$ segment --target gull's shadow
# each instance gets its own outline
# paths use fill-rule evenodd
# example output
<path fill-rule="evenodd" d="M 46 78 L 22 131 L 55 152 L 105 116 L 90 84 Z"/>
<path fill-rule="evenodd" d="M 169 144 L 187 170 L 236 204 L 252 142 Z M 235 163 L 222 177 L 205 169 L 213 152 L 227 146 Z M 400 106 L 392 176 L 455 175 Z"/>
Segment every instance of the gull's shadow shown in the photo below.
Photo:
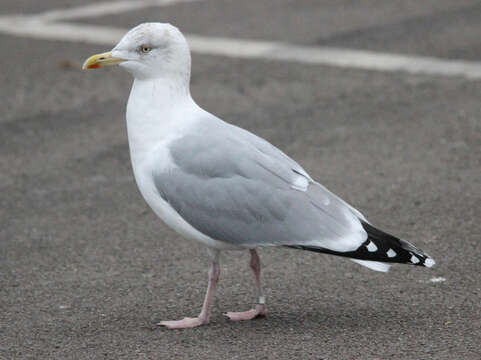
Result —
<path fill-rule="evenodd" d="M 390 301 L 382 306 L 371 306 L 360 304 L 340 304 L 336 303 L 331 305 L 321 304 L 315 309 L 304 309 L 297 307 L 287 311 L 271 307 L 267 318 L 260 318 L 252 321 L 236 322 L 232 322 L 227 319 L 223 323 L 228 323 L 230 328 L 255 328 L 256 330 L 269 329 L 269 331 L 276 329 L 302 329 L 302 331 L 316 330 L 317 331 L 324 330 L 330 334 L 340 332 L 357 332 L 363 329 L 376 329 L 377 332 L 390 331 L 394 328 L 407 328 L 415 326 L 424 326 L 428 320 L 426 316 L 420 316 L 419 310 L 416 311 L 399 302 Z M 216 316 L 214 323 L 219 324 L 220 320 Z"/>

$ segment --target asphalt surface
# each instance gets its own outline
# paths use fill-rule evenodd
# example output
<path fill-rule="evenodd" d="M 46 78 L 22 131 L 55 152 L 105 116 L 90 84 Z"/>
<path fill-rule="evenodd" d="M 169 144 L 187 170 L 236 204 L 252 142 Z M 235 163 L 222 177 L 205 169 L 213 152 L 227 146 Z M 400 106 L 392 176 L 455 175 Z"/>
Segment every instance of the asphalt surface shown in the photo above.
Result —
<path fill-rule="evenodd" d="M 207 282 L 208 257 L 202 246 L 182 239 L 160 222 L 142 200 L 132 177 L 123 112 L 131 84 L 129 75 L 116 68 L 82 73 L 79 66 L 88 55 L 109 49 L 98 46 L 0 35 L 0 222 L 0 359 L 474 359 L 481 358 L 481 268 L 479 251 L 481 202 L 481 82 L 455 77 L 439 77 L 355 70 L 274 61 L 240 60 L 193 54 L 192 95 L 202 107 L 273 142 L 304 166 L 312 176 L 361 210 L 376 225 L 411 241 L 437 259 L 434 269 L 397 265 L 387 274 L 373 272 L 341 258 L 285 249 L 260 250 L 270 317 L 240 324 L 225 320 L 222 312 L 247 310 L 254 300 L 247 253 L 225 252 L 222 258 L 221 280 L 210 325 L 178 332 L 156 327 L 154 323 L 198 314 Z M 477 1 L 438 1 L 302 2 L 241 2 L 216 0 L 77 21 L 128 27 L 147 20 L 169 21 L 189 33 L 336 46 L 481 61 L 481 3 Z M 84 1 L 49 1 L 34 2 L 3 0 L 0 13 L 37 12 L 61 6 L 78 5 Z"/>

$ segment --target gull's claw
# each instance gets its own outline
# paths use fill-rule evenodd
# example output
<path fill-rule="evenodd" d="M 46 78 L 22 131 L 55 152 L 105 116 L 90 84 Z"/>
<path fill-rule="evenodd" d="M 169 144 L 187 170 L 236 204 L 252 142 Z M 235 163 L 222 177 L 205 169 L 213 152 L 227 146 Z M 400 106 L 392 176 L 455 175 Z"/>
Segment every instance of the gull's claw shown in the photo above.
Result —
<path fill-rule="evenodd" d="M 244 312 L 228 312 L 224 314 L 227 317 L 231 320 L 234 321 L 249 320 L 254 319 L 260 317 L 266 317 L 267 315 L 267 310 L 264 304 L 257 304 L 255 308 Z"/>
<path fill-rule="evenodd" d="M 185 318 L 181 320 L 171 321 L 162 321 L 157 324 L 157 325 L 162 326 L 164 326 L 170 329 L 179 329 L 196 327 L 202 325 L 208 324 L 209 320 L 198 317 L 193 318 L 185 317 Z"/>

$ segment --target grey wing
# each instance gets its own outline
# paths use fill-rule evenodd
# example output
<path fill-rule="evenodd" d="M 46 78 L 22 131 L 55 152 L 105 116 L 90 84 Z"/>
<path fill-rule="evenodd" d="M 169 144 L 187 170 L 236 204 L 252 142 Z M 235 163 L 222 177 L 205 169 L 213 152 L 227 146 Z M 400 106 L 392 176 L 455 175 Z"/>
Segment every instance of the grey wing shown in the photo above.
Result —
<path fill-rule="evenodd" d="M 347 204 L 319 184 L 315 183 L 299 165 L 279 150 L 263 140 L 243 130 L 219 121 L 201 125 L 170 145 L 170 153 L 175 166 L 166 172 L 154 172 L 154 183 L 162 197 L 175 209 L 180 216 L 196 229 L 213 239 L 239 246 L 251 247 L 279 245 L 310 245 L 343 252 L 356 250 L 368 238 L 356 215 Z"/>
<path fill-rule="evenodd" d="M 232 125 L 229 125 L 233 131 L 239 134 L 239 136 L 245 137 L 248 141 L 255 145 L 258 150 L 279 161 L 285 163 L 291 167 L 292 171 L 303 176 L 311 182 L 314 182 L 306 171 L 295 161 L 280 150 L 265 140 L 241 128 L 236 127 Z M 322 197 L 326 196 L 330 198 L 334 197 L 338 201 L 345 205 L 360 219 L 367 221 L 363 214 L 339 197 L 331 192 L 321 184 L 316 183 L 322 190 L 320 194 Z"/>

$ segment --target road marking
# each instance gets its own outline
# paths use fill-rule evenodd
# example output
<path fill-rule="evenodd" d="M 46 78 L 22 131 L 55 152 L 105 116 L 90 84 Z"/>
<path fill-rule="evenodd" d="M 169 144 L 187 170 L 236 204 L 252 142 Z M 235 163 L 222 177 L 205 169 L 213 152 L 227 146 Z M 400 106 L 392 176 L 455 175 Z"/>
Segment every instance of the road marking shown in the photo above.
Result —
<path fill-rule="evenodd" d="M 44 12 L 37 15 L 32 15 L 38 20 L 44 21 L 69 20 L 83 18 L 101 17 L 102 16 L 116 14 L 148 7 L 155 7 L 172 5 L 177 3 L 194 2 L 200 0 L 134 0 L 123 0 L 121 1 L 117 1 L 97 2 L 82 6 L 66 9 L 56 9 Z"/>
<path fill-rule="evenodd" d="M 432 57 L 406 55 L 350 49 L 327 47 L 310 47 L 278 42 L 203 36 L 186 34 L 191 50 L 196 53 L 247 59 L 258 59 L 295 62 L 316 65 L 324 65 L 337 67 L 389 72 L 404 72 L 414 74 L 441 76 L 460 76 L 469 79 L 481 79 L 481 62 L 476 62 L 460 60 L 449 60 Z M 70 20 L 79 18 L 94 17 L 123 12 L 147 7 L 164 6 L 182 2 L 199 1 L 197 0 L 148 0 L 128 1 L 124 0 L 113 2 L 102 2 L 75 8 L 53 10 L 33 15 L 13 15 L 0 17 L 0 32 L 11 35 L 49 40 L 58 40 L 108 45 L 115 45 L 128 29 L 96 25 L 60 22 L 60 20 Z"/>
<path fill-rule="evenodd" d="M 187 35 L 191 48 L 194 52 L 215 55 L 220 55 L 241 58 L 258 58 L 270 60 L 279 60 L 330 66 L 389 72 L 404 72 L 418 74 L 445 76 L 463 76 L 469 79 L 481 79 L 481 62 L 472 62 L 460 60 L 446 60 L 432 57 L 416 56 L 348 49 L 328 47 L 318 47 L 298 46 L 284 43 L 223 38 L 205 37 L 194 35 Z"/>
<path fill-rule="evenodd" d="M 59 40 L 86 43 L 108 45 L 112 45 L 118 42 L 125 33 L 127 29 L 122 29 L 110 27 L 87 24 L 74 24 L 55 22 L 51 23 L 47 23 L 33 19 L 14 18 L 16 19 L 11 19 L 7 22 L 0 19 L 0 31 L 12 35 L 48 40 Z"/>

